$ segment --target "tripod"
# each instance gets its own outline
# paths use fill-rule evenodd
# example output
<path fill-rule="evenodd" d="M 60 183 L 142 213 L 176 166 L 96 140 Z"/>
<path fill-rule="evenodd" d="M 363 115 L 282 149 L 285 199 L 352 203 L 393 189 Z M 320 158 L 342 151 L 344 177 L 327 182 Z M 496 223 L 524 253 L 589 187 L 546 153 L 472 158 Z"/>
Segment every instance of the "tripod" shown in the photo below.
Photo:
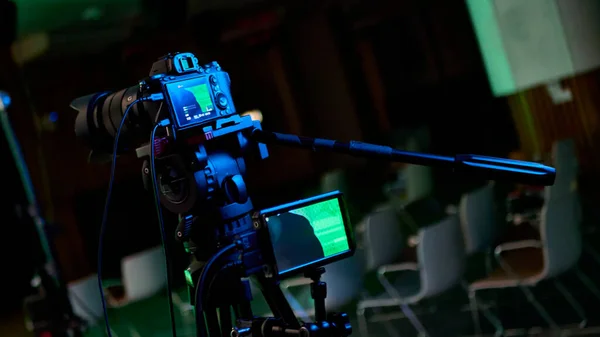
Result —
<path fill-rule="evenodd" d="M 192 261 L 186 272 L 191 301 L 196 308 L 197 336 L 251 335 L 256 336 L 319 336 L 324 334 L 330 336 L 349 336 L 351 329 L 346 315 L 331 315 L 327 318 L 324 311 L 320 311 L 318 322 L 308 325 L 298 321 L 281 290 L 273 269 L 263 259 L 263 252 L 267 249 L 260 223 L 253 218 L 253 203 L 248 195 L 244 177 L 246 169 L 244 156 L 254 153 L 264 160 L 268 155 L 266 146 L 250 140 L 251 131 L 261 126 L 258 122 L 253 122 L 250 117 L 241 117 L 236 115 L 218 122 L 214 129 L 206 130 L 204 136 L 210 140 L 180 153 L 166 153 L 168 137 L 155 138 L 154 144 L 162 144 L 153 152 L 157 159 L 153 168 L 147 159 L 143 165 L 143 176 L 146 186 L 151 186 L 152 174 L 156 174 L 161 203 L 170 211 L 179 214 L 180 221 L 176 231 L 176 239 L 182 242 Z M 278 318 L 260 319 L 254 317 L 250 303 L 252 299 L 249 276 L 257 276 L 262 291 L 272 312 Z M 139 157 L 151 156 L 152 146 L 146 146 L 137 150 Z M 325 308 L 324 297 L 316 297 L 319 307 Z M 326 285 L 315 278 L 315 282 L 323 289 Z M 233 325 L 233 316 L 237 321 Z"/>
<path fill-rule="evenodd" d="M 151 157 L 143 163 L 143 176 L 146 187 L 157 183 L 161 204 L 170 211 L 179 215 L 180 221 L 176 231 L 176 239 L 182 242 L 192 261 L 187 270 L 191 302 L 196 307 L 197 337 L 212 336 L 349 336 L 352 330 L 347 314 L 327 313 L 325 309 L 326 283 L 319 281 L 324 269 L 320 268 L 306 274 L 312 280 L 311 291 L 316 310 L 315 322 L 299 322 L 279 287 L 275 266 L 268 264 L 263 256 L 272 248 L 265 242 L 261 223 L 253 215 L 253 207 L 244 179 L 246 168 L 245 158 L 251 155 L 263 159 L 268 158 L 267 143 L 317 150 L 322 150 L 429 166 L 440 166 L 491 179 L 503 179 L 532 184 L 553 184 L 554 169 L 538 164 L 471 155 L 448 157 L 401 151 L 389 147 L 356 142 L 345 142 L 309 138 L 264 131 L 259 123 L 246 116 L 222 117 L 213 125 L 203 127 L 200 135 L 195 135 L 193 141 L 179 148 L 184 151 L 174 152 L 175 144 L 171 144 L 173 131 L 167 127 L 160 130 L 150 144 L 136 150 L 139 157 Z M 248 279 L 251 275 L 257 277 L 263 294 L 275 318 L 254 318 L 250 304 L 252 296 Z"/>
<path fill-rule="evenodd" d="M 27 219 L 32 222 L 36 229 L 39 249 L 35 253 L 35 275 L 32 284 L 38 290 L 38 294 L 27 297 L 23 303 L 35 336 L 51 336 L 55 337 L 82 336 L 82 320 L 73 313 L 66 286 L 61 277 L 61 269 L 58 263 L 54 258 L 56 254 L 49 231 L 49 227 L 41 215 L 39 206 L 37 202 L 27 167 L 21 152 L 19 144 L 10 124 L 6 110 L 10 103 L 10 96 L 6 93 L 0 91 L 0 122 L 13 156 L 23 184 L 28 203 L 27 212 Z"/>

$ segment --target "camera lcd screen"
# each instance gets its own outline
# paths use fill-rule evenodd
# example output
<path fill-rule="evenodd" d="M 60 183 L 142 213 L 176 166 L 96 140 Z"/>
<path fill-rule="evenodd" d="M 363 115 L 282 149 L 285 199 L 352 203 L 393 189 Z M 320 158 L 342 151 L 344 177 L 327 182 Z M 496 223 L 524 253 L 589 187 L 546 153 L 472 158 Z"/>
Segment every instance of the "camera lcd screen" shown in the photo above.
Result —
<path fill-rule="evenodd" d="M 190 125 L 197 124 L 216 116 L 216 112 L 213 103 L 209 84 L 205 78 L 195 78 L 192 79 L 166 84 L 166 88 L 175 116 L 180 127 L 184 127 Z"/>
<path fill-rule="evenodd" d="M 340 195 L 333 198 L 318 201 L 310 204 L 306 204 L 293 208 L 281 206 L 282 211 L 265 216 L 276 262 L 280 276 L 300 272 L 309 266 L 322 266 L 337 258 L 342 258 L 352 253 L 354 246 L 350 229 Z"/>

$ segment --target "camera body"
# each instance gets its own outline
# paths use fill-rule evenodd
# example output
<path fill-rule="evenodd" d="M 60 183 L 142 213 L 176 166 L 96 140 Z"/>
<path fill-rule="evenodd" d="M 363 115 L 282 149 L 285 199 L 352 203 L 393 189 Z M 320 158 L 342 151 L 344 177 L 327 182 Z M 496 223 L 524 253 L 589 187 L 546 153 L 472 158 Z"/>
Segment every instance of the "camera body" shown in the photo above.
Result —
<path fill-rule="evenodd" d="M 153 64 L 149 78 L 140 82 L 140 92 L 152 94 L 158 92 L 162 93 L 169 111 L 173 128 L 177 137 L 190 138 L 196 133 L 199 126 L 203 126 L 219 118 L 237 114 L 231 95 L 230 87 L 231 83 L 228 73 L 223 71 L 217 62 L 212 62 L 203 66 L 199 65 L 197 57 L 190 53 L 179 53 L 167 55 Z"/>
<path fill-rule="evenodd" d="M 134 86 L 112 93 L 99 93 L 76 100 L 71 106 L 80 111 L 76 123 L 77 135 L 87 135 L 96 147 L 92 151 L 105 151 L 111 148 L 122 120 L 125 124 L 120 135 L 126 143 L 137 146 L 136 153 L 139 158 L 145 158 L 142 169 L 144 184 L 149 191 L 153 186 L 152 171 L 155 175 L 161 204 L 172 213 L 182 215 L 176 233 L 177 238 L 191 247 L 190 242 L 199 247 L 217 246 L 233 238 L 245 238 L 249 242 L 258 241 L 248 245 L 244 263 L 249 270 L 255 270 L 265 264 L 274 267 L 273 277 L 284 278 L 316 268 L 352 255 L 356 248 L 345 204 L 340 192 L 329 193 L 253 213 L 253 206 L 243 177 L 246 170 L 244 158 L 250 155 L 263 159 L 269 157 L 266 144 L 250 141 L 251 132 L 262 129 L 260 123 L 249 116 L 238 116 L 231 95 L 229 75 L 215 61 L 201 66 L 193 53 L 174 53 L 160 58 L 153 64 L 148 77 Z M 152 136 L 152 145 L 147 142 L 154 126 L 166 119 L 170 120 Z M 299 237 L 311 239 L 314 247 L 312 252 L 305 251 L 309 241 L 298 240 Z M 201 225 L 199 221 L 213 224 L 211 230 L 215 235 L 207 235 L 209 229 Z M 305 232 L 293 232 L 299 228 L 304 228 Z M 296 247 L 291 243 L 299 243 L 305 247 Z"/>
<path fill-rule="evenodd" d="M 171 128 L 178 140 L 183 139 L 190 143 L 197 143 L 203 141 L 205 137 L 197 137 L 202 134 L 199 130 L 221 118 L 236 115 L 236 110 L 231 96 L 229 75 L 223 71 L 216 61 L 202 66 L 192 53 L 174 53 L 162 57 L 153 64 L 149 76 L 134 86 L 114 92 L 102 92 L 78 98 L 71 103 L 71 107 L 79 112 L 75 125 L 75 134 L 86 140 L 96 158 L 111 154 L 113 142 L 122 119 L 126 118 L 121 134 L 119 152 L 128 151 L 131 145 L 138 145 L 146 142 L 154 124 L 160 120 L 167 118 L 172 121 Z M 128 116 L 124 116 L 126 109 L 139 98 L 144 101 L 132 107 Z"/>

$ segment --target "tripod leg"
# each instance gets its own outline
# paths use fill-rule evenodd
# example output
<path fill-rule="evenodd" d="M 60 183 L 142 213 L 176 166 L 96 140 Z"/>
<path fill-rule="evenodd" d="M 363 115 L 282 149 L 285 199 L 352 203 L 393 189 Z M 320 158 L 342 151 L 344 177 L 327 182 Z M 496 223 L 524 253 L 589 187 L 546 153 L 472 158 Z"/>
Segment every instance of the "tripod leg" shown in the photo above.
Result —
<path fill-rule="evenodd" d="M 251 305 L 252 299 L 253 301 L 252 290 L 250 280 L 247 278 L 241 281 L 241 288 L 242 294 L 241 296 L 244 300 L 233 306 L 235 315 L 237 320 L 241 318 L 245 319 L 252 318 L 253 314 Z"/>
<path fill-rule="evenodd" d="M 232 328 L 232 319 L 231 310 L 230 306 L 224 306 L 219 308 L 219 318 L 221 330 L 221 336 L 229 336 L 231 332 Z"/>
<path fill-rule="evenodd" d="M 272 312 L 275 316 L 280 317 L 292 328 L 295 329 L 300 328 L 300 324 L 282 291 L 278 283 L 277 283 L 272 280 L 267 279 L 263 276 L 259 276 L 259 280 L 262 292 Z"/>
<path fill-rule="evenodd" d="M 207 308 L 204 312 L 205 317 L 206 321 L 206 324 L 208 331 L 210 337 L 221 336 L 220 333 L 219 317 L 217 313 L 217 310 L 212 308 Z"/>

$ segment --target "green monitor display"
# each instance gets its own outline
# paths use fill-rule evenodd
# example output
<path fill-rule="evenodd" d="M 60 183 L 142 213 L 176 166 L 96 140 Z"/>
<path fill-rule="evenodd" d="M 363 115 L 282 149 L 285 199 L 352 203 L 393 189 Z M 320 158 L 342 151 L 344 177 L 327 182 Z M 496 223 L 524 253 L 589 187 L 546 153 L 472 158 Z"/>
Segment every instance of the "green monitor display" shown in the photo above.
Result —
<path fill-rule="evenodd" d="M 263 214 L 267 225 L 275 259 L 280 276 L 299 273 L 308 268 L 324 265 L 352 254 L 354 250 L 354 245 L 351 228 L 348 221 L 343 201 L 339 192 L 334 192 L 268 210 Z"/>
<path fill-rule="evenodd" d="M 179 127 L 183 127 L 200 123 L 215 116 L 215 111 L 209 86 L 205 78 L 196 78 L 167 84 L 166 87 L 173 111 L 177 120 Z"/>

